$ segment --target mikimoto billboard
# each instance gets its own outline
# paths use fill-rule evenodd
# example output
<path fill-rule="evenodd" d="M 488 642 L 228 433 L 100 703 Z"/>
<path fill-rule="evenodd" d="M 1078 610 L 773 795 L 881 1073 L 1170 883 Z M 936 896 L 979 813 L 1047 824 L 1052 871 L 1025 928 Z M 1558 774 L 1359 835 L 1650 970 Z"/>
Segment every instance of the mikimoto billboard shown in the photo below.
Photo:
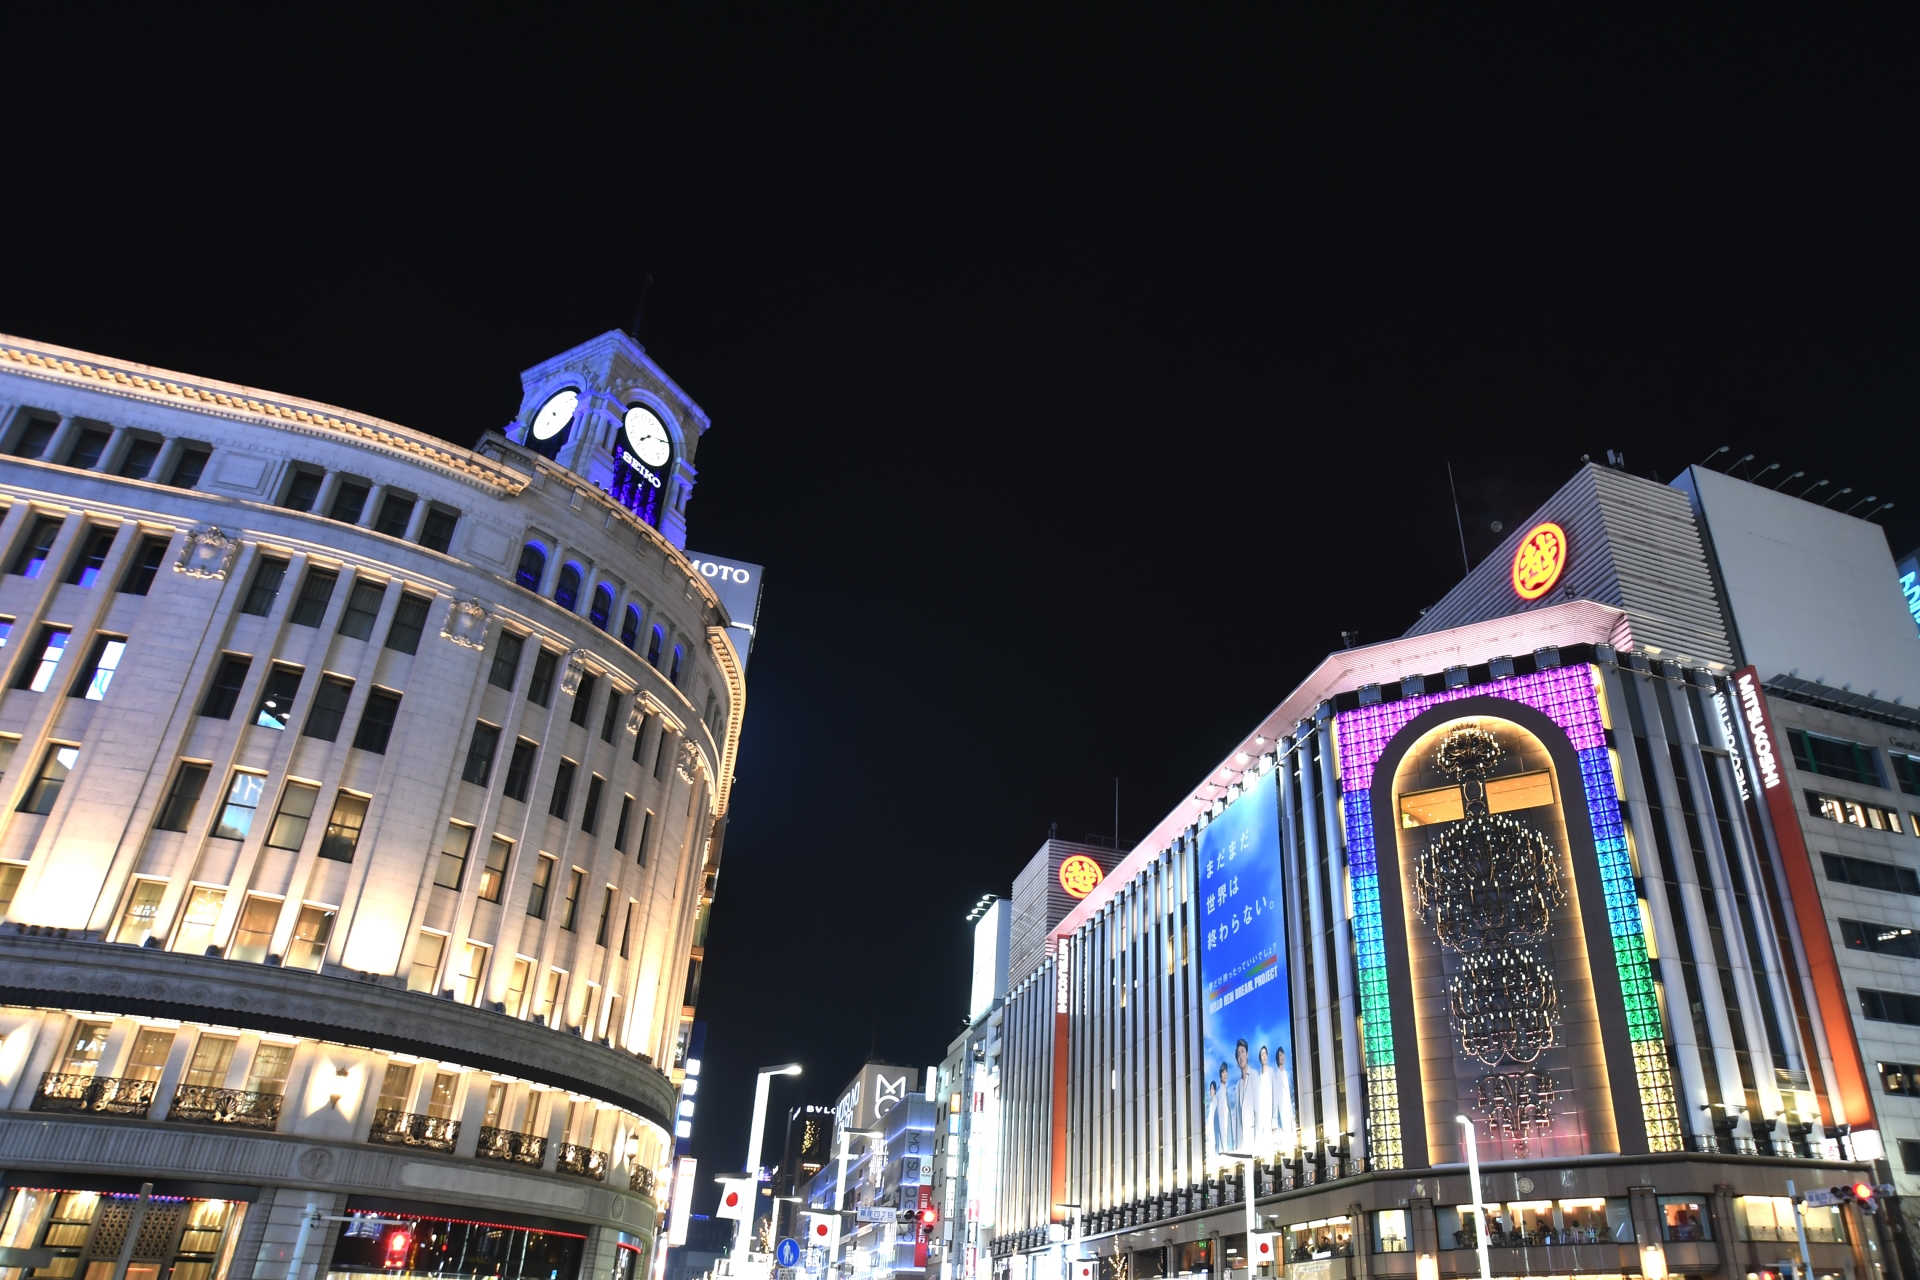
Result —
<path fill-rule="evenodd" d="M 728 612 L 730 622 L 729 631 L 744 672 L 757 630 L 761 590 L 764 569 L 761 565 L 688 551 L 686 555 L 692 568 L 708 582 Z"/>
<path fill-rule="evenodd" d="M 1201 957 L 1204 998 L 1205 1142 L 1209 1165 L 1224 1162 L 1223 1152 L 1245 1152 L 1267 1158 L 1296 1146 L 1296 1123 L 1291 1071 L 1293 1036 L 1277 794 L 1277 768 L 1247 778 L 1244 792 L 1198 834 L 1203 940 Z"/>

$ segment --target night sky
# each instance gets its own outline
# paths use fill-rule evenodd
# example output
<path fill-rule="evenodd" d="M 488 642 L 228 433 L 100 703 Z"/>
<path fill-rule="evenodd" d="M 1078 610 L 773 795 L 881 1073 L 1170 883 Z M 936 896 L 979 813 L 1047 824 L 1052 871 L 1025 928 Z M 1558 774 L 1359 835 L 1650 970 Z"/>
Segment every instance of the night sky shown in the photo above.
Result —
<path fill-rule="evenodd" d="M 1711 28 L 1593 9 L 1588 24 L 1546 28 L 1536 11 L 1480 8 L 1424 26 L 1166 26 L 1171 13 L 1101 13 L 1060 31 L 954 11 L 942 26 L 768 27 L 738 13 L 701 32 L 545 10 L 486 28 L 184 29 L 175 13 L 11 59 L 0 331 L 351 406 L 468 444 L 516 412 L 520 369 L 633 318 L 643 276 L 655 276 L 641 340 L 714 421 L 701 447 L 689 546 L 769 566 L 701 1008 L 710 1028 L 694 1150 L 704 1173 L 740 1167 L 754 1067 L 794 1059 L 807 1069 L 775 1102 L 829 1101 L 867 1053 L 916 1066 L 939 1060 L 965 1013 L 970 904 L 1009 882 L 1047 834 L 1113 833 L 1140 837 L 1351 629 L 1366 643 L 1397 636 L 1463 573 L 1446 466 L 1456 475 L 1468 554 L 1476 562 L 1591 454 L 1663 480 L 1717 447 L 1898 503 L 1887 523 L 1896 555 L 1920 542 L 1916 431 L 1916 156 L 1910 32 L 1755 22 L 1725 9 Z"/>

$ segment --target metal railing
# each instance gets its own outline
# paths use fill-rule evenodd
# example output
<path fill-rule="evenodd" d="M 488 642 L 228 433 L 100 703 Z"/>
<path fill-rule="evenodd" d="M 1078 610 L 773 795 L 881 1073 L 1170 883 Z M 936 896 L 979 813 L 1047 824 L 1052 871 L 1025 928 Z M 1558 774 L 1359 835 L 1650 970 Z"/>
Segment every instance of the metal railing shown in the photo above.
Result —
<path fill-rule="evenodd" d="M 217 1125 L 266 1131 L 276 1130 L 283 1099 L 282 1094 L 181 1084 L 177 1090 L 167 1120 L 185 1123 Z"/>
<path fill-rule="evenodd" d="M 46 1072 L 30 1104 L 30 1110 L 48 1112 L 89 1112 L 144 1117 L 149 1113 L 153 1101 L 156 1081 Z"/>
<path fill-rule="evenodd" d="M 458 1120 L 395 1110 L 382 1109 L 376 1112 L 369 1137 L 369 1142 L 421 1147 L 446 1152 L 454 1151 L 460 1127 Z"/>
<path fill-rule="evenodd" d="M 656 1190 L 656 1175 L 653 1169 L 636 1165 L 629 1170 L 629 1189 L 645 1196 L 652 1197 Z"/>
<path fill-rule="evenodd" d="M 597 1181 L 605 1181 L 609 1158 L 608 1153 L 591 1149 L 579 1144 L 563 1143 L 558 1147 L 557 1168 L 561 1172 L 587 1177 Z"/>
<path fill-rule="evenodd" d="M 481 1158 L 511 1162 L 538 1168 L 543 1165 L 546 1142 L 545 1137 L 492 1127 L 484 1127 L 480 1129 L 476 1155 Z"/>

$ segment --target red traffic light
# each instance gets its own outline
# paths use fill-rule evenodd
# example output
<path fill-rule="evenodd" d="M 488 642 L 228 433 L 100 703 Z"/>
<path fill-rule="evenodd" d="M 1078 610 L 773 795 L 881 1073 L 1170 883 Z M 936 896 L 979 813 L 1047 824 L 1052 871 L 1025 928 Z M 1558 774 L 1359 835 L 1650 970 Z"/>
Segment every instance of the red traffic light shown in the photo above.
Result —
<path fill-rule="evenodd" d="M 937 1222 L 937 1210 L 930 1207 L 921 1211 L 920 1216 L 921 1222 L 925 1224 L 931 1225 Z"/>
<path fill-rule="evenodd" d="M 1855 1198 L 1861 1202 L 1870 1202 L 1875 1193 L 1874 1186 L 1863 1181 L 1853 1184 L 1851 1189 Z"/>

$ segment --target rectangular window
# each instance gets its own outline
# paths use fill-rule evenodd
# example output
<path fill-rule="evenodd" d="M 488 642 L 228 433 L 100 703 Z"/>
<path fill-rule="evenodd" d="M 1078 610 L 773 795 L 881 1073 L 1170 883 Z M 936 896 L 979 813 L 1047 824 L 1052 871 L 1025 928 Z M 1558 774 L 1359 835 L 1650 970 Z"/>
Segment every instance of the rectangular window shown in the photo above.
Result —
<path fill-rule="evenodd" d="M 0 735 L 0 779 L 4 779 L 21 740 L 18 735 Z"/>
<path fill-rule="evenodd" d="M 495 835 L 491 840 L 477 895 L 483 901 L 499 903 L 506 876 L 508 863 L 513 846 L 511 841 Z"/>
<path fill-rule="evenodd" d="M 1899 812 L 1874 805 L 1838 797 L 1828 796 L 1810 790 L 1805 793 L 1809 812 L 1837 823 L 1878 831 L 1901 832 L 1903 828 Z"/>
<path fill-rule="evenodd" d="M 280 558 L 263 557 L 257 566 L 252 584 L 241 609 L 242 613 L 255 616 L 268 616 L 284 583 L 288 562 Z"/>
<path fill-rule="evenodd" d="M 1787 735 L 1796 767 L 1802 771 L 1876 787 L 1884 786 L 1871 749 L 1861 744 L 1795 729 L 1787 729 Z"/>
<path fill-rule="evenodd" d="M 596 945 L 604 947 L 607 943 L 611 914 L 615 904 L 616 892 L 615 887 L 609 886 L 605 889 L 602 909 L 596 933 Z"/>
<path fill-rule="evenodd" d="M 51 684 L 71 636 L 70 628 L 42 627 L 38 643 L 23 665 L 16 687 L 43 693 Z"/>
<path fill-rule="evenodd" d="M 155 933 L 156 920 L 167 885 L 162 880 L 136 880 L 113 938 L 116 943 L 141 946 Z"/>
<path fill-rule="evenodd" d="M 493 761 L 497 749 L 500 732 L 498 728 L 482 721 L 475 724 L 462 774 L 462 780 L 484 788 L 488 785 Z"/>
<path fill-rule="evenodd" d="M 111 437 L 110 430 L 89 427 L 81 429 L 66 464 L 77 469 L 90 470 L 96 467 Z"/>
<path fill-rule="evenodd" d="M 538 858 L 531 885 L 527 908 L 527 915 L 537 919 L 544 919 L 546 910 L 546 901 L 552 874 L 556 865 L 556 859 L 542 853 Z"/>
<path fill-rule="evenodd" d="M 144 596 L 148 594 L 157 572 L 169 545 L 168 539 L 156 536 L 149 536 L 144 538 L 132 557 L 119 589 L 120 593 Z"/>
<path fill-rule="evenodd" d="M 418 934 L 410 969 L 407 989 L 412 992 L 433 994 L 436 990 L 436 982 L 446 942 L 446 935 L 422 931 Z"/>
<path fill-rule="evenodd" d="M 38 775 L 27 790 L 19 807 L 20 812 L 43 815 L 49 813 L 56 802 L 65 781 L 77 761 L 78 745 L 53 744 L 46 752 Z"/>
<path fill-rule="evenodd" d="M 637 901 L 630 899 L 627 905 L 623 926 L 620 947 L 620 955 L 622 959 L 628 958 L 634 918 L 637 908 Z"/>
<path fill-rule="evenodd" d="M 289 722 L 293 705 L 304 674 L 301 668 L 274 664 L 263 686 L 253 722 L 256 726 L 283 731 Z"/>
<path fill-rule="evenodd" d="M 281 505 L 285 508 L 300 512 L 311 512 L 318 496 L 323 478 L 321 473 L 305 470 L 296 470 L 289 483 L 285 499 Z"/>
<path fill-rule="evenodd" d="M 1844 945 L 1851 949 L 1907 958 L 1920 959 L 1920 934 L 1913 929 L 1901 926 L 1874 924 L 1842 918 L 1838 921 Z"/>
<path fill-rule="evenodd" d="M 338 794 L 319 848 L 319 857 L 345 862 L 352 862 L 364 822 L 368 799 L 342 790 Z"/>
<path fill-rule="evenodd" d="M 363 513 L 371 487 L 364 483 L 344 479 L 337 487 L 328 515 L 331 520 L 357 525 Z"/>
<path fill-rule="evenodd" d="M 174 1031 L 152 1028 L 143 1028 L 136 1038 L 132 1054 L 123 1075 L 128 1078 L 145 1081 L 157 1081 L 163 1071 L 175 1037 Z"/>
<path fill-rule="evenodd" d="M 66 1056 L 65 1074 L 95 1075 L 111 1028 L 109 1022 L 81 1022 L 76 1025 Z"/>
<path fill-rule="evenodd" d="M 435 878 L 435 884 L 457 891 L 461 887 L 466 863 L 471 848 L 473 828 L 457 822 L 449 822 L 444 836 Z"/>
<path fill-rule="evenodd" d="M 325 676 L 322 680 L 303 732 L 304 736 L 332 742 L 336 740 L 352 693 L 352 682 L 333 676 Z"/>
<path fill-rule="evenodd" d="M 236 1044 L 236 1038 L 202 1034 L 198 1040 L 183 1081 L 187 1086 L 199 1088 L 224 1088 Z"/>
<path fill-rule="evenodd" d="M 583 830 L 589 834 L 597 834 L 597 825 L 605 781 L 597 775 L 591 775 L 581 825 Z"/>
<path fill-rule="evenodd" d="M 260 963 L 266 958 L 282 904 L 279 900 L 250 895 L 246 900 L 226 955 L 229 959 L 250 963 Z"/>
<path fill-rule="evenodd" d="M 503 790 L 506 796 L 517 801 L 526 802 L 535 765 L 538 745 L 525 739 L 518 739 L 512 753 Z"/>
<path fill-rule="evenodd" d="M 576 926 L 578 903 L 584 877 L 584 872 L 576 868 L 570 871 L 563 906 L 561 925 L 564 930 L 573 931 Z"/>
<path fill-rule="evenodd" d="M 484 980 L 490 948 L 483 944 L 468 942 L 463 946 L 451 985 L 457 1002 L 470 1006 L 477 1004 L 480 995 L 484 989 Z M 443 1079 L 452 1080 L 453 1076 L 444 1076 Z"/>
<path fill-rule="evenodd" d="M 168 482 L 171 486 L 186 489 L 195 488 L 204 472 L 205 466 L 210 457 L 210 449 L 187 447 L 182 450 Z"/>
<path fill-rule="evenodd" d="M 338 629 L 338 634 L 361 640 L 369 640 L 383 600 L 387 584 L 356 577 Z"/>
<path fill-rule="evenodd" d="M 1826 876 L 1830 881 L 1920 897 L 1920 875 L 1906 867 L 1865 859 L 1821 853 Z"/>
<path fill-rule="evenodd" d="M 588 725 L 591 704 L 597 685 L 597 678 L 590 674 L 582 674 L 571 709 L 570 719 L 573 724 L 583 727 Z"/>
<path fill-rule="evenodd" d="M 517 669 L 526 638 L 512 631 L 503 629 L 500 633 L 488 676 L 489 683 L 503 689 L 511 690 L 517 675 Z"/>
<path fill-rule="evenodd" d="M 57 422 L 38 418 L 29 418 L 12 452 L 14 456 L 30 459 L 39 459 L 46 449 L 57 429 Z"/>
<path fill-rule="evenodd" d="M 671 735 L 663 719 L 658 739 L 655 758 L 652 771 L 655 780 L 665 780 Z"/>
<path fill-rule="evenodd" d="M 223 659 L 200 712 L 205 718 L 230 719 L 250 666 L 250 659 L 244 656 L 226 655 Z"/>
<path fill-rule="evenodd" d="M 528 700 L 535 705 L 545 708 L 549 705 L 553 683 L 557 668 L 557 656 L 554 652 L 542 648 L 537 656 L 528 692 Z"/>
<path fill-rule="evenodd" d="M 653 717 L 643 717 L 634 737 L 634 741 L 631 753 L 631 759 L 636 764 L 644 764 L 643 747 L 647 739 L 647 731 Z"/>
<path fill-rule="evenodd" d="M 309 568 L 291 613 L 290 620 L 295 625 L 317 628 L 323 620 L 338 578 L 337 571 L 319 568 Z"/>
<path fill-rule="evenodd" d="M 434 505 L 430 509 L 421 529 L 420 545 L 430 550 L 443 553 L 448 552 L 459 515 Z"/>
<path fill-rule="evenodd" d="M 117 529 L 87 531 L 80 541 L 80 547 L 65 578 L 67 584 L 89 589 L 97 582 L 104 563 L 110 553 L 117 535 Z"/>
<path fill-rule="evenodd" d="M 416 655 L 426 623 L 430 602 L 429 598 L 403 592 L 396 608 L 396 612 L 385 641 L 386 648 L 410 655 Z"/>
<path fill-rule="evenodd" d="M 249 1067 L 246 1090 L 257 1094 L 283 1096 L 290 1069 L 294 1045 L 262 1043 L 257 1048 L 252 1062 Z M 176 1265 L 175 1272 L 177 1280 L 181 1269 Z"/>
<path fill-rule="evenodd" d="M 158 830 L 184 832 L 188 829 L 210 772 L 210 765 L 194 762 L 183 762 L 176 773 L 172 786 L 161 808 L 155 824 Z"/>
<path fill-rule="evenodd" d="M 535 1012 L 536 1019 L 557 1030 L 564 1010 L 562 995 L 566 976 L 565 971 L 554 969 L 548 971 Z"/>
<path fill-rule="evenodd" d="M 567 817 L 570 806 L 570 794 L 576 769 L 575 763 L 563 758 L 556 773 L 556 777 L 550 797 L 549 814 L 564 821 Z"/>
<path fill-rule="evenodd" d="M 95 701 L 103 700 L 126 648 L 126 638 L 101 635 L 96 638 L 86 663 L 77 674 L 74 682 L 69 691 L 69 696 Z"/>
<path fill-rule="evenodd" d="M 44 568 L 52 547 L 62 528 L 63 522 L 60 518 L 42 517 L 35 524 L 15 560 L 11 572 L 16 575 L 31 579 L 38 577 Z"/>
<path fill-rule="evenodd" d="M 291 850 L 301 849 L 308 832 L 316 804 L 319 787 L 313 784 L 289 781 L 284 788 L 281 801 L 265 843 L 269 847 Z"/>
<path fill-rule="evenodd" d="M 136 436 L 130 443 L 118 471 L 120 476 L 137 480 L 147 479 L 158 456 L 161 445 L 159 441 Z"/>
<path fill-rule="evenodd" d="M 1867 1019 L 1920 1027 L 1920 997 L 1902 993 L 1859 988 L 1862 1017 Z"/>
<path fill-rule="evenodd" d="M 1912 795 L 1920 795 L 1920 758 L 1889 750 L 1888 755 L 1898 787 L 1902 792 Z"/>
<path fill-rule="evenodd" d="M 377 689 L 370 693 L 353 744 L 354 748 L 378 754 L 386 752 L 401 700 L 400 695 Z"/>
<path fill-rule="evenodd" d="M 609 695 L 601 727 L 600 735 L 603 742 L 612 743 L 622 705 L 624 700 L 618 688 L 610 688 Z"/>
<path fill-rule="evenodd" d="M 1910 1139 L 1898 1139 L 1898 1145 L 1903 1171 L 1909 1174 L 1920 1174 L 1920 1140 Z"/>
<path fill-rule="evenodd" d="M 534 961 L 523 958 L 516 958 L 511 969 L 504 1001 L 504 1011 L 508 1016 L 519 1018 L 524 1016 L 528 983 Z M 504 1088 L 500 1084 L 494 1088 Z"/>
<path fill-rule="evenodd" d="M 224 804 L 212 835 L 219 838 L 243 839 L 248 835 L 264 789 L 264 777 L 258 774 L 236 771 L 232 776 Z"/>
<path fill-rule="evenodd" d="M 380 1093 L 377 1102 L 377 1111 L 410 1112 L 414 1068 L 411 1064 L 389 1063 L 385 1070 Z M 422 934 L 422 940 L 429 936 Z"/>
<path fill-rule="evenodd" d="M 395 537 L 403 537 L 410 522 L 415 503 L 414 499 L 397 494 L 390 493 L 383 497 L 380 511 L 375 523 L 375 530 L 382 534 Z"/>
<path fill-rule="evenodd" d="M 284 966 L 317 973 L 321 968 L 330 939 L 336 913 L 331 907 L 305 906 L 298 917 L 284 962 Z"/>
<path fill-rule="evenodd" d="M 1920 1064 L 1880 1062 L 1878 1066 L 1885 1093 L 1902 1096 L 1920 1096 Z"/>
<path fill-rule="evenodd" d="M 631 795 L 624 795 L 614 837 L 614 848 L 621 853 L 628 852 L 627 840 L 631 815 L 634 799 Z"/>
<path fill-rule="evenodd" d="M 171 950 L 185 954 L 204 955 L 213 944 L 213 934 L 224 904 L 225 890 L 214 886 L 195 885 L 190 890 L 180 924 L 176 930 Z"/>
<path fill-rule="evenodd" d="M 649 841 L 655 814 L 650 809 L 643 812 L 642 825 L 637 844 L 637 856 L 638 864 L 643 867 L 648 864 L 649 854 Z"/>

